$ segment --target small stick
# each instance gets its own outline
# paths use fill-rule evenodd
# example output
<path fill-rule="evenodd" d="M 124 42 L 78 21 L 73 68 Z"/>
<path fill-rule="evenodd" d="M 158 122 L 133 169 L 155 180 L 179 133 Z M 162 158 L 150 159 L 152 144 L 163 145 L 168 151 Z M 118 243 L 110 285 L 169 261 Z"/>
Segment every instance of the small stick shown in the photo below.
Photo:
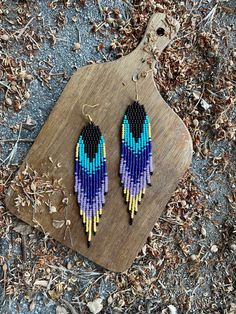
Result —
<path fill-rule="evenodd" d="M 20 138 L 22 128 L 22 124 L 21 122 L 20 127 L 17 140 L 16 140 L 12 150 L 5 160 L 0 159 L 1 161 L 0 167 L 1 166 L 7 161 L 8 161 L 7 165 L 9 165 L 14 157 L 18 147 L 18 143 Z"/>
<path fill-rule="evenodd" d="M 21 240 L 22 240 L 21 245 L 22 255 L 23 261 L 24 263 L 27 259 L 26 248 L 25 250 L 26 246 L 26 239 L 25 235 L 21 235 Z"/>
<path fill-rule="evenodd" d="M 107 22 L 102 22 L 97 26 L 96 31 L 100 30 L 106 23 Z"/>
<path fill-rule="evenodd" d="M 99 9 L 101 15 L 103 15 L 103 9 L 101 5 L 101 0 L 97 0 L 98 5 Z"/>
<path fill-rule="evenodd" d="M 0 84 L 5 87 L 9 90 L 10 90 L 10 87 L 2 81 L 0 81 Z"/>
<path fill-rule="evenodd" d="M 3 280 L 4 284 L 3 289 L 4 295 L 5 297 L 6 289 L 7 275 L 7 265 L 5 262 L 2 267 L 3 275 Z"/>
<path fill-rule="evenodd" d="M 106 275 L 104 274 L 103 274 L 100 276 L 89 285 L 84 291 L 84 292 L 79 295 L 78 298 L 80 298 L 86 294 L 91 288 L 92 287 L 103 277 Z"/>
<path fill-rule="evenodd" d="M 16 39 L 19 39 L 25 31 L 30 24 L 34 19 L 34 17 L 32 17 L 26 25 L 21 29 L 16 37 L 18 38 Z"/>
<path fill-rule="evenodd" d="M 35 38 L 33 38 L 28 34 L 25 36 L 27 37 L 36 45 L 38 49 L 40 48 L 39 44 L 33 39 Z"/>
<path fill-rule="evenodd" d="M 78 42 L 81 43 L 81 37 L 80 30 L 77 24 L 75 23 L 76 28 L 78 32 Z"/>
<path fill-rule="evenodd" d="M 0 143 L 16 142 L 29 142 L 30 143 L 35 141 L 35 139 L 18 139 L 20 140 L 14 139 L 2 139 L 1 141 L 0 139 Z"/>
<path fill-rule="evenodd" d="M 78 314 L 78 313 L 74 307 L 66 300 L 65 299 L 61 299 L 68 308 L 70 310 L 71 314 Z"/>
<path fill-rule="evenodd" d="M 218 5 L 218 2 L 207 15 L 207 16 L 202 19 L 202 23 L 205 22 L 204 26 L 203 24 L 203 30 L 208 24 L 210 29 L 212 28 L 212 24 L 214 17 L 215 16 Z"/>

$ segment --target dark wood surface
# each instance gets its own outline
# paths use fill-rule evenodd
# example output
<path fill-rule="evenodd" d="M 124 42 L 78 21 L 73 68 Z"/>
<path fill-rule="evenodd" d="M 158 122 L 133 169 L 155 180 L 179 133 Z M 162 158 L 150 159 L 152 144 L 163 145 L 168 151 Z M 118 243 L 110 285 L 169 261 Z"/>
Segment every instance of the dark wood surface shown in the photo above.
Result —
<path fill-rule="evenodd" d="M 39 173 L 48 172 L 52 177 L 61 178 L 69 194 L 69 203 L 67 207 L 67 218 L 72 222 L 70 227 L 72 242 L 69 237 L 64 237 L 66 228 L 56 229 L 52 226 L 52 215 L 45 211 L 34 215 L 43 228 L 50 236 L 98 264 L 113 271 L 125 271 L 132 263 L 175 189 L 180 179 L 189 166 L 192 155 L 192 143 L 189 133 L 181 120 L 168 106 L 160 95 L 155 85 L 152 72 L 149 71 L 146 77 L 141 77 L 137 83 L 140 102 L 144 105 L 151 121 L 152 129 L 154 173 L 152 177 L 152 186 L 148 187 L 132 226 L 129 225 L 129 217 L 122 193 L 118 174 L 120 155 L 120 131 L 121 121 L 127 106 L 135 99 L 135 84 L 132 79 L 138 74 L 150 70 L 149 61 L 153 59 L 153 52 L 161 52 L 175 35 L 179 25 L 174 21 L 167 20 L 164 14 L 155 14 L 150 21 L 144 37 L 140 44 L 132 53 L 118 60 L 102 64 L 85 66 L 77 71 L 71 78 L 60 97 L 53 110 L 32 147 L 19 171 L 23 171 L 27 163 Z M 99 107 L 88 110 L 94 122 L 99 125 L 106 141 L 109 181 L 109 192 L 107 196 L 102 218 L 98 226 L 98 231 L 92 242 L 92 246 L 88 249 L 84 231 L 74 193 L 74 155 L 76 143 L 81 130 L 86 121 L 81 112 L 84 103 L 92 105 L 98 103 Z M 34 226 L 32 219 L 32 209 L 23 206 L 18 212 L 15 206 L 15 199 L 18 193 L 9 187 L 6 199 L 8 209 L 22 220 Z M 165 36 L 158 36 L 156 30 L 161 27 L 165 30 Z M 55 167 L 60 162 L 61 168 Z"/>

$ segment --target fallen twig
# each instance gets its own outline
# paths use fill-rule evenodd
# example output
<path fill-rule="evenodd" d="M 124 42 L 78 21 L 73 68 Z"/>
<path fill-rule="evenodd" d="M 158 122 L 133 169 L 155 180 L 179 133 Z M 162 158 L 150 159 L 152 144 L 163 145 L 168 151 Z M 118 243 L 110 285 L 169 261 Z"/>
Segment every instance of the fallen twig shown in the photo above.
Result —
<path fill-rule="evenodd" d="M 61 299 L 62 301 L 68 308 L 71 312 L 71 314 L 79 314 L 75 308 L 66 300 L 65 299 Z"/>
<path fill-rule="evenodd" d="M 20 138 L 22 128 L 22 124 L 21 122 L 20 127 L 17 140 L 16 139 L 15 144 L 12 150 L 9 155 L 5 158 L 6 159 L 2 161 L 0 165 L 1 167 L 6 161 L 9 166 L 16 153 L 18 147 L 18 143 Z"/>
<path fill-rule="evenodd" d="M 27 28 L 34 19 L 34 17 L 32 17 L 26 25 L 21 29 L 16 37 L 18 39 L 21 37 Z"/>
<path fill-rule="evenodd" d="M 29 142 L 30 143 L 35 141 L 35 139 L 2 139 L 1 141 L 0 139 L 0 143 L 16 142 L 19 142 L 17 143 L 22 142 L 27 142 L 25 143 Z"/>

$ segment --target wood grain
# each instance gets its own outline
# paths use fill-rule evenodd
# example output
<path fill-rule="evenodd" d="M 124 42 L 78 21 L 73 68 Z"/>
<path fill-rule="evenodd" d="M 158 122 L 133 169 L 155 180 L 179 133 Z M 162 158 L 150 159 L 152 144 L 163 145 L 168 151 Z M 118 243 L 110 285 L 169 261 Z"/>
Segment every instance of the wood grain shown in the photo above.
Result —
<path fill-rule="evenodd" d="M 120 153 L 120 129 L 122 118 L 126 108 L 135 98 L 135 85 L 131 78 L 137 74 L 150 70 L 149 61 L 153 59 L 153 52 L 161 52 L 172 39 L 179 27 L 176 21 L 169 21 L 164 14 L 155 14 L 151 19 L 144 37 L 140 44 L 132 53 L 118 60 L 111 62 L 86 66 L 78 70 L 71 78 L 28 154 L 20 170 L 22 171 L 27 163 L 40 173 L 47 171 L 51 176 L 63 179 L 63 183 L 70 195 L 67 211 L 71 226 L 72 244 L 68 236 L 64 239 L 65 228 L 59 230 L 52 227 L 52 215 L 46 211 L 42 214 L 37 214 L 37 220 L 46 232 L 55 239 L 105 268 L 115 271 L 124 271 L 129 268 L 171 196 L 177 185 L 179 180 L 190 165 L 192 154 L 192 143 L 189 133 L 181 120 L 168 106 L 158 92 L 151 71 L 145 78 L 141 77 L 137 83 L 140 102 L 144 104 L 152 125 L 153 153 L 154 173 L 152 177 L 152 187 L 148 188 L 132 226 L 129 225 L 129 217 L 122 193 L 118 174 Z M 95 123 L 99 125 L 105 138 L 107 151 L 109 190 L 101 221 L 98 226 L 98 230 L 91 247 L 87 248 L 86 238 L 73 191 L 74 179 L 74 152 L 77 139 L 82 128 L 86 121 L 80 112 L 84 103 L 92 105 L 99 102 L 100 106 L 89 111 Z M 32 225 L 32 209 L 26 207 L 16 211 L 15 200 L 17 193 L 10 186 L 6 198 L 7 208 L 24 221 Z M 161 27 L 165 30 L 165 36 L 158 36 L 156 30 Z M 62 164 L 60 168 L 54 167 L 58 163 Z M 50 163 L 49 156 L 54 162 Z"/>

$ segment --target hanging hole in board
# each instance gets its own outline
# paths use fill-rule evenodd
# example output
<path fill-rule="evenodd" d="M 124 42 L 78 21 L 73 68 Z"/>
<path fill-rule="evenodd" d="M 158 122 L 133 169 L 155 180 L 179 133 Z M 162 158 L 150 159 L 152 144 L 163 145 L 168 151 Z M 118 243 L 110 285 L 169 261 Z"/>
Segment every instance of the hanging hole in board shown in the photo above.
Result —
<path fill-rule="evenodd" d="M 165 32 L 165 29 L 161 27 L 157 29 L 156 32 L 158 36 L 164 36 Z"/>

